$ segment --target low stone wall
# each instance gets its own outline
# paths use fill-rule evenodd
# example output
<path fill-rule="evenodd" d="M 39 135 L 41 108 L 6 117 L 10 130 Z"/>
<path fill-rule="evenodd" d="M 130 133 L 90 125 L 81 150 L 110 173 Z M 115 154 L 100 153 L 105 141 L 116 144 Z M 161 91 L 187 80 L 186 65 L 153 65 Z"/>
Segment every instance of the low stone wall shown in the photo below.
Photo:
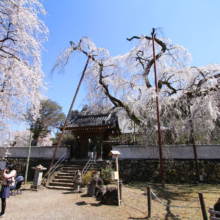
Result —
<path fill-rule="evenodd" d="M 120 178 L 126 181 L 141 181 L 161 183 L 160 164 L 159 160 L 130 160 L 119 160 L 119 168 Z M 194 160 L 164 160 L 163 162 L 165 183 L 197 183 L 197 178 Z M 216 161 L 200 160 L 199 163 L 200 172 L 203 176 L 205 183 L 210 183 L 215 184 L 220 183 L 220 161 Z"/>
<path fill-rule="evenodd" d="M 159 159 L 159 147 L 157 146 L 140 146 L 121 145 L 117 146 L 113 146 L 113 150 L 116 150 L 120 152 L 119 159 Z M 164 159 L 194 159 L 194 155 L 193 146 L 191 145 L 163 145 L 162 148 L 162 154 Z M 198 159 L 220 159 L 220 145 L 196 145 Z"/>
<path fill-rule="evenodd" d="M 44 147 L 31 147 L 30 159 L 31 158 L 35 158 L 48 159 L 52 159 L 56 146 L 48 146 Z M 9 158 L 27 158 L 28 156 L 29 147 L 10 147 L 8 148 L 9 154 L 6 156 Z M 60 158 L 66 153 L 66 158 L 70 158 L 70 148 L 68 147 L 59 147 L 59 149 L 57 151 L 55 159 L 59 159 Z M 6 150 L 4 147 L 0 147 L 0 151 L 3 156 Z"/>
<path fill-rule="evenodd" d="M 33 181 L 34 177 L 35 170 L 31 167 L 35 167 L 40 164 L 48 169 L 44 171 L 44 174 L 48 171 L 56 146 L 48 146 L 46 147 L 31 147 L 31 151 L 30 156 L 28 174 L 28 181 Z M 7 165 L 10 164 L 14 164 L 18 175 L 21 175 L 25 177 L 26 168 L 28 155 L 29 147 L 9 147 L 8 150 L 9 153 L 5 159 L 7 160 Z M 60 159 L 66 152 L 66 159 L 70 158 L 70 148 L 66 147 L 59 147 L 59 148 L 56 155 L 54 163 L 55 164 L 58 159 Z M 1 155 L 5 155 L 6 149 L 2 147 L 0 147 L 0 148 Z"/>

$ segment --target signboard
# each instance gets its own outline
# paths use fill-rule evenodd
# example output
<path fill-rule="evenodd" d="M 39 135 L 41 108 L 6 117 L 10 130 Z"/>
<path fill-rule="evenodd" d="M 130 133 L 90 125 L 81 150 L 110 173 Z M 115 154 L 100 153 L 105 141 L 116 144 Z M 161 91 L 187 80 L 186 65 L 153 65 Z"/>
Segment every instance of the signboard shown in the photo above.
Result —
<path fill-rule="evenodd" d="M 112 180 L 118 180 L 118 172 L 116 171 L 112 171 L 111 176 L 112 176 Z"/>

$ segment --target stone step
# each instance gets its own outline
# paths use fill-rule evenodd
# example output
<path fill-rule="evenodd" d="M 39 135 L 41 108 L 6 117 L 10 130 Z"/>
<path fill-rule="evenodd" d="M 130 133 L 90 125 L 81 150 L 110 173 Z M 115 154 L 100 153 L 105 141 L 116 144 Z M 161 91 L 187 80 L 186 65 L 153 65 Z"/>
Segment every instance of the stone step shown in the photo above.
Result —
<path fill-rule="evenodd" d="M 62 170 L 81 170 L 86 166 L 82 166 L 80 167 L 62 167 Z M 96 169 L 94 168 L 100 169 L 101 167 L 102 166 L 94 165 L 90 165 L 89 168 Z"/>
<path fill-rule="evenodd" d="M 87 164 L 82 164 L 80 165 L 66 165 L 62 167 L 64 168 L 72 168 L 83 167 Z"/>
<path fill-rule="evenodd" d="M 57 177 L 58 176 L 69 176 L 74 177 L 75 175 L 76 174 L 66 173 L 60 173 L 62 172 L 58 173 Z"/>
<path fill-rule="evenodd" d="M 80 165 L 64 165 L 63 167 L 73 168 L 76 167 L 83 167 L 87 164 L 82 164 Z"/>
<path fill-rule="evenodd" d="M 73 187 L 69 187 L 59 186 L 49 186 L 46 188 L 50 189 L 63 190 L 73 190 Z"/>
<path fill-rule="evenodd" d="M 71 176 L 57 176 L 59 175 L 55 176 L 55 179 L 66 179 L 71 180 L 75 177 Z"/>
<path fill-rule="evenodd" d="M 65 170 L 61 170 L 60 173 L 72 174 L 76 175 L 74 174 L 78 171 L 67 170 L 63 171 Z"/>
<path fill-rule="evenodd" d="M 70 174 L 71 175 L 75 175 L 78 171 L 79 170 L 60 170 L 60 173 Z M 86 170 L 88 171 L 92 171 L 97 170 L 95 171 L 99 171 L 102 169 L 94 168 L 90 168 Z M 82 172 L 82 168 L 80 171 Z"/>
<path fill-rule="evenodd" d="M 78 163 L 73 162 L 65 164 L 57 169 L 56 174 L 50 179 L 48 188 L 51 189 L 69 190 L 73 190 L 74 187 L 73 180 L 78 170 L 82 171 L 86 164 L 88 160 L 84 160 L 86 161 L 81 161 Z M 103 166 L 102 163 L 98 163 L 98 160 L 95 164 L 91 164 L 87 171 L 92 171 L 97 170 L 95 171 L 100 171 L 102 166 Z"/>
<path fill-rule="evenodd" d="M 84 160 L 80 160 L 82 161 L 77 160 L 69 161 L 65 164 L 65 166 L 80 165 L 85 165 L 88 161 L 90 159 L 86 159 Z M 103 166 L 105 166 L 107 164 L 112 163 L 112 160 L 102 160 L 104 161 L 100 160 L 96 160 L 96 164 Z"/>
<path fill-rule="evenodd" d="M 61 167 L 64 169 L 77 169 L 84 168 L 86 164 L 82 165 L 74 165 L 70 166 L 68 165 Z M 90 167 L 101 167 L 101 165 L 95 164 L 91 164 Z"/>
<path fill-rule="evenodd" d="M 83 166 L 81 169 L 72 169 L 74 168 L 70 169 L 66 169 L 62 168 L 61 170 L 64 172 L 68 171 L 73 172 L 77 172 L 78 170 L 82 171 L 84 168 Z M 87 169 L 90 170 L 92 171 L 93 170 L 101 170 L 101 167 L 95 166 L 91 166 Z"/>
<path fill-rule="evenodd" d="M 83 168 L 79 169 L 72 169 L 74 168 L 70 169 L 62 169 L 59 171 L 64 172 L 77 172 L 79 170 L 81 170 L 79 171 L 83 170 Z"/>
<path fill-rule="evenodd" d="M 69 183 L 73 183 L 73 178 L 69 179 L 53 179 L 52 182 L 58 182 Z"/>
<path fill-rule="evenodd" d="M 49 186 L 60 186 L 69 187 L 73 187 L 73 183 L 69 183 L 57 182 L 51 182 L 50 181 Z"/>

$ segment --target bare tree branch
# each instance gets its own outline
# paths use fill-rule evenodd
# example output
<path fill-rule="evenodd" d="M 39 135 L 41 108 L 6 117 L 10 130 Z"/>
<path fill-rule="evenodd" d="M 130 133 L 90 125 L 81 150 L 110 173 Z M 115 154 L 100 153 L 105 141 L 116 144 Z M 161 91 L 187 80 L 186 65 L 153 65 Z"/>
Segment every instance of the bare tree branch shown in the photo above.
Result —
<path fill-rule="evenodd" d="M 147 88 L 151 88 L 152 86 L 149 80 L 148 76 L 150 72 L 151 68 L 154 63 L 154 61 L 153 57 L 149 60 L 147 60 L 144 59 L 139 56 L 139 52 L 142 52 L 142 57 L 143 55 L 143 51 L 138 51 L 137 55 L 136 60 L 138 60 L 142 66 L 144 70 L 143 75 Z M 166 52 L 167 48 L 166 44 L 157 38 L 155 36 L 155 42 L 161 46 L 161 50 L 160 51 L 156 56 L 156 60 L 157 60 Z M 134 39 L 141 39 L 141 37 L 134 36 L 131 38 L 127 38 L 128 41 L 130 41 Z M 143 37 L 148 40 L 152 40 L 152 38 L 147 36 Z M 142 63 L 143 59 L 145 62 L 147 61 L 147 65 L 145 68 L 143 61 Z"/>

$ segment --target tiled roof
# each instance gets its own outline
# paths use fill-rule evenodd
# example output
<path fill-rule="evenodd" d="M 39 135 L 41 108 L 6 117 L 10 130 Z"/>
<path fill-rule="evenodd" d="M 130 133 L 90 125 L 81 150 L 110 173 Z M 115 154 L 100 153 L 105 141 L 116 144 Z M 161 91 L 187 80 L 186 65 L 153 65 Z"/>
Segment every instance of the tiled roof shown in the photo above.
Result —
<path fill-rule="evenodd" d="M 116 114 L 112 113 L 110 114 L 106 114 L 92 115 L 80 116 L 76 116 L 67 126 L 68 128 L 79 127 L 95 126 L 112 125 L 117 121 L 117 117 Z"/>

